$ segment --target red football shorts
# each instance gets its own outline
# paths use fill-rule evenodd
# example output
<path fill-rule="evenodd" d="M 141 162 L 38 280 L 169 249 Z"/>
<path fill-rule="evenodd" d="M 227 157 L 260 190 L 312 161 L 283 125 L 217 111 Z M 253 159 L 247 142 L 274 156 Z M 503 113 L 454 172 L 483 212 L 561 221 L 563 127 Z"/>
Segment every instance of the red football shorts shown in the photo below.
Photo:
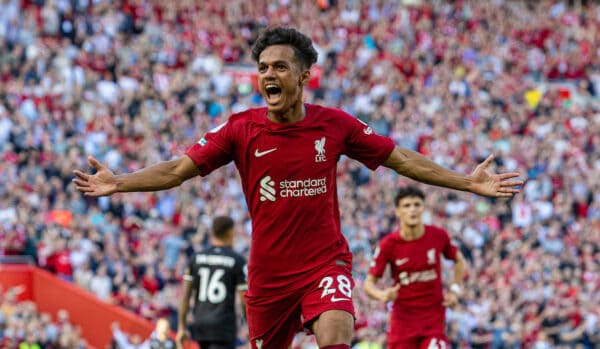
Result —
<path fill-rule="evenodd" d="M 436 307 L 428 312 L 424 309 L 422 314 L 418 314 L 401 319 L 390 316 L 390 326 L 388 334 L 388 349 L 450 349 L 449 342 L 445 334 L 445 316 L 443 310 L 442 312 Z"/>
<path fill-rule="evenodd" d="M 246 295 L 247 309 L 247 316 L 250 340 L 252 349 L 286 349 L 291 345 L 295 334 L 311 324 L 321 314 L 330 310 L 342 310 L 354 315 L 354 309 L 351 295 L 354 284 L 351 273 L 351 265 L 335 265 L 316 274 L 314 279 L 304 288 L 282 294 Z"/>
<path fill-rule="evenodd" d="M 393 342 L 388 343 L 388 349 L 450 349 L 451 347 L 447 338 L 444 334 L 440 334 L 436 335 L 430 335 L 418 336 L 403 340 L 399 341 Z"/>

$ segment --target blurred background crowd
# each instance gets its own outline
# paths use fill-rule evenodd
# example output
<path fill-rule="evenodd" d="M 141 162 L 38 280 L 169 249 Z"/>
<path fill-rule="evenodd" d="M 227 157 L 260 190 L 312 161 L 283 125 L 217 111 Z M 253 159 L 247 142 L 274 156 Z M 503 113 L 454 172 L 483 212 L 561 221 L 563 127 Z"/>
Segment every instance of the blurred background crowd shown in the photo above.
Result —
<path fill-rule="evenodd" d="M 495 171 L 519 171 L 527 181 L 523 193 L 510 200 L 493 200 L 423 185 L 427 194 L 425 222 L 446 228 L 469 262 L 461 304 L 448 312 L 448 334 L 454 348 L 600 348 L 600 25 L 600 6 L 592 1 L 342 0 L 165 1 L 153 0 L 0 0 L 0 255 L 26 255 L 57 276 L 151 320 L 166 316 L 175 328 L 182 273 L 190 254 L 206 246 L 209 223 L 216 214 L 229 214 L 240 224 L 235 247 L 247 254 L 252 228 L 235 168 L 230 165 L 203 179 L 194 179 L 177 189 L 159 193 L 133 193 L 98 199 L 84 198 L 72 186 L 72 169 L 90 170 L 85 157 L 91 154 L 117 172 L 130 171 L 177 156 L 232 113 L 263 104 L 253 86 L 250 48 L 260 29 L 273 24 L 291 25 L 310 35 L 320 54 L 305 101 L 340 108 L 369 123 L 377 132 L 391 137 L 398 145 L 421 152 L 442 165 L 467 174 L 490 153 L 495 154 Z M 340 159 L 338 185 L 342 228 L 355 256 L 357 348 L 385 348 L 387 305 L 368 300 L 361 288 L 373 250 L 380 238 L 396 227 L 392 203 L 394 189 L 409 181 L 384 168 L 372 173 L 351 159 Z M 14 304 L 6 294 L 0 308 L 0 343 L 67 341 L 66 347 L 84 347 L 66 313 L 52 323 L 47 315 L 37 314 L 34 304 Z M 316 348 L 311 339 L 299 335 L 295 348 Z M 240 330 L 240 345 L 246 338 L 245 328 Z"/>

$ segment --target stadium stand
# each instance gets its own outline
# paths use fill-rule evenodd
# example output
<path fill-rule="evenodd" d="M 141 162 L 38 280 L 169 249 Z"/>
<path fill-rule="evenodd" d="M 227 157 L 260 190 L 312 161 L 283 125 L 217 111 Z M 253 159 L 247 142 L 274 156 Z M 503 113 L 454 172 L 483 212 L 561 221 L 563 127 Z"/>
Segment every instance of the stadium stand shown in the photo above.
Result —
<path fill-rule="evenodd" d="M 108 304 L 116 304 L 150 321 L 166 316 L 174 327 L 180 280 L 189 255 L 206 244 L 209 223 L 215 214 L 229 214 L 244 227 L 235 249 L 247 254 L 251 226 L 234 167 L 228 166 L 205 180 L 193 180 L 178 190 L 156 194 L 136 193 L 92 200 L 84 198 L 70 185 L 72 169 L 85 169 L 85 155 L 92 154 L 115 171 L 130 171 L 180 153 L 209 129 L 223 122 L 230 113 L 261 104 L 252 82 L 254 69 L 248 50 L 259 29 L 268 24 L 289 24 L 311 34 L 321 55 L 307 94 L 307 102 L 321 103 L 347 110 L 405 147 L 419 151 L 445 166 L 468 173 L 488 153 L 496 154 L 495 165 L 502 170 L 517 170 L 527 175 L 524 192 L 513 200 L 490 200 L 428 187 L 426 220 L 447 228 L 471 264 L 461 305 L 448 312 L 449 336 L 456 348 L 505 348 L 598 347 L 600 342 L 600 35 L 600 6 L 593 1 L 430 0 L 330 1 L 194 1 L 122 0 L 116 1 L 0 0 L 0 256 L 30 255 L 37 265 L 86 290 Z M 355 255 L 357 343 L 385 342 L 387 308 L 368 300 L 360 290 L 375 243 L 394 226 L 391 189 L 408 181 L 389 172 L 369 173 L 347 159 L 341 159 L 338 181 L 343 230 Z M 18 318 L 37 312 L 33 303 L 1 304 L 0 342 L 25 341 L 28 331 Z M 77 323 L 51 332 L 81 346 Z M 299 336 L 296 348 L 315 348 L 309 337 Z M 30 315 L 41 319 L 34 326 L 54 328 L 47 315 Z M 239 332 L 241 346 L 246 334 Z"/>

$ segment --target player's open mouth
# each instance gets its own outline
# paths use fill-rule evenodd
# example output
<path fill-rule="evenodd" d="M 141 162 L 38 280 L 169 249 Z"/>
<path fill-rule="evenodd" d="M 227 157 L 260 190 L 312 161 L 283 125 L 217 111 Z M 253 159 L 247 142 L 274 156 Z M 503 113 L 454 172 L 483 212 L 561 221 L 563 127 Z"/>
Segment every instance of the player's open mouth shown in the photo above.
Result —
<path fill-rule="evenodd" d="M 267 84 L 265 87 L 266 95 L 267 99 L 267 103 L 272 104 L 276 104 L 279 100 L 281 98 L 281 94 L 282 90 L 279 86 L 272 84 Z"/>

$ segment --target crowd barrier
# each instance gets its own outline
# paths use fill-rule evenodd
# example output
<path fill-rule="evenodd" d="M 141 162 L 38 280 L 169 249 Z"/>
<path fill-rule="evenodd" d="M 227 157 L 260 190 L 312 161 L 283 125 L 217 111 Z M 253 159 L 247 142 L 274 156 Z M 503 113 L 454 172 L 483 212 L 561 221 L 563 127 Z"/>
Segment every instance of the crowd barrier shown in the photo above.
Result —
<path fill-rule="evenodd" d="M 89 343 L 91 348 L 104 349 L 112 342 L 111 324 L 115 321 L 119 323 L 121 330 L 129 334 L 136 334 L 146 339 L 153 331 L 153 324 L 142 318 L 117 306 L 106 303 L 84 290 L 72 284 L 62 280 L 50 273 L 33 265 L 21 264 L 0 264 L 0 288 L 5 291 L 10 287 L 21 286 L 22 292 L 17 296 L 20 301 L 30 300 L 36 303 L 39 312 L 46 312 L 52 315 L 53 320 L 56 320 L 56 314 L 58 310 L 63 309 L 68 310 L 70 317 L 70 321 L 81 328 L 82 336 Z"/>

